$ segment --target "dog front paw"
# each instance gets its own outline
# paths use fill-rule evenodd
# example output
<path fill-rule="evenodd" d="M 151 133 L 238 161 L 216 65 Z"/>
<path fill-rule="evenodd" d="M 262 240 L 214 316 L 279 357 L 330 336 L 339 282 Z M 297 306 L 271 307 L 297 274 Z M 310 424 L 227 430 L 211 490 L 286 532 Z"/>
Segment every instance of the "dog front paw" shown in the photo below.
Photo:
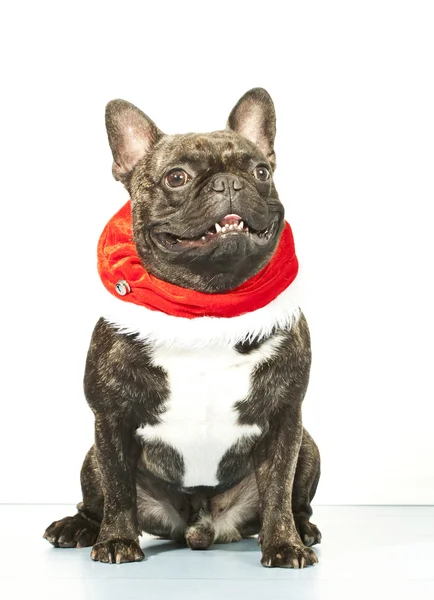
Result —
<path fill-rule="evenodd" d="M 140 561 L 144 559 L 144 554 L 139 545 L 135 540 L 124 538 L 115 538 L 95 543 L 92 549 L 91 556 L 92 560 L 107 563 L 114 563 L 118 564 L 128 562 Z"/>
<path fill-rule="evenodd" d="M 261 564 L 265 567 L 272 567 L 293 568 L 297 569 L 312 565 L 318 562 L 318 558 L 312 549 L 298 544 L 287 544 L 263 545 Z"/>

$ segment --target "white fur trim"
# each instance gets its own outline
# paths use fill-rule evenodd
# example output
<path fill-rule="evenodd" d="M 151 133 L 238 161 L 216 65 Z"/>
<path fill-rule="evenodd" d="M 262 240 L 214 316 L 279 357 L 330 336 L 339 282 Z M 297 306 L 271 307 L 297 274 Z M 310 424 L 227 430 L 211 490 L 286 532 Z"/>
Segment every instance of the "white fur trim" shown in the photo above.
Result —
<path fill-rule="evenodd" d="M 293 283 L 270 303 L 263 308 L 235 317 L 228 318 L 212 317 L 200 317 L 192 319 L 172 316 L 161 312 L 150 310 L 144 307 L 117 299 L 105 290 L 105 309 L 102 313 L 103 318 L 118 329 L 120 333 L 137 333 L 139 339 L 157 345 L 193 348 L 199 348 L 212 345 L 228 345 L 232 346 L 240 342 L 266 337 L 270 334 L 275 326 L 282 327 L 289 327 L 298 320 L 300 314 L 299 301 L 299 283 L 297 278 Z"/>

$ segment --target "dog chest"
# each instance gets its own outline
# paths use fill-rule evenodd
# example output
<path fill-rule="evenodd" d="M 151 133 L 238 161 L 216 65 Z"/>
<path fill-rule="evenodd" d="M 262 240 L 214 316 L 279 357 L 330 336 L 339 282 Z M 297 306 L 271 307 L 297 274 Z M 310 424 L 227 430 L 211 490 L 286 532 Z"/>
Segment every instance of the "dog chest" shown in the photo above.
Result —
<path fill-rule="evenodd" d="M 258 350 L 245 355 L 238 353 L 233 347 L 223 346 L 192 350 L 171 348 L 161 348 L 153 353 L 153 363 L 163 368 L 167 376 L 170 393 L 160 417 L 160 422 L 157 426 L 143 425 L 137 431 L 137 435 L 145 441 L 161 441 L 175 449 L 183 457 L 184 467 L 183 487 L 206 486 L 214 486 L 219 483 L 217 476 L 219 464 L 226 451 L 243 438 L 247 436 L 255 438 L 262 432 L 257 425 L 239 424 L 239 414 L 236 404 L 248 396 L 252 374 L 259 363 L 270 356 L 276 348 L 276 340 L 272 339 L 263 343 Z"/>

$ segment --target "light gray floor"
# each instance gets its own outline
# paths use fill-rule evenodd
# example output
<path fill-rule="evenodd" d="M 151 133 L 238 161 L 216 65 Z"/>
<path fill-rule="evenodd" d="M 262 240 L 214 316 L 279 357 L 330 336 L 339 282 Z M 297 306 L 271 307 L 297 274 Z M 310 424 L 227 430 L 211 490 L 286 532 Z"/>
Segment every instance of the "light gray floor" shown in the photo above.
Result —
<path fill-rule="evenodd" d="M 5 600 L 13 600 L 27 597 L 68 600 L 123 600 L 136 599 L 157 600 L 169 598 L 175 600 L 200 598 L 205 600 L 217 598 L 225 600 L 258 598 L 277 600 L 281 599 L 358 600 L 434 599 L 434 507 L 316 507 L 314 520 L 323 532 L 323 543 L 317 547 L 320 564 L 303 570 L 267 569 L 259 565 L 260 552 L 255 539 L 228 545 L 218 545 L 207 551 L 194 551 L 148 537 L 141 539 L 147 559 L 139 564 L 108 565 L 91 562 L 88 549 L 54 549 L 41 537 L 45 527 L 54 520 L 75 512 L 73 506 L 45 505 L 0 505 L 0 597 Z"/>

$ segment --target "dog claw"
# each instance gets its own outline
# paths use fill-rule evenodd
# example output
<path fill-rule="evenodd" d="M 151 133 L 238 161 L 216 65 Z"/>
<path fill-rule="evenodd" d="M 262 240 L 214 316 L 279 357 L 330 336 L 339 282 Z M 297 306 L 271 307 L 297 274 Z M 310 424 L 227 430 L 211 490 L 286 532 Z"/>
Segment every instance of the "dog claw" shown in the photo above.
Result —
<path fill-rule="evenodd" d="M 144 555 L 139 545 L 135 540 L 125 539 L 111 539 L 106 541 L 96 543 L 91 552 L 91 556 L 92 560 L 105 563 L 114 564 L 119 564 L 127 562 L 143 561 Z"/>
<path fill-rule="evenodd" d="M 298 569 L 301 569 L 319 562 L 313 550 L 300 545 L 292 544 L 273 546 L 268 547 L 265 543 L 261 563 L 264 567 L 278 567 Z"/>

